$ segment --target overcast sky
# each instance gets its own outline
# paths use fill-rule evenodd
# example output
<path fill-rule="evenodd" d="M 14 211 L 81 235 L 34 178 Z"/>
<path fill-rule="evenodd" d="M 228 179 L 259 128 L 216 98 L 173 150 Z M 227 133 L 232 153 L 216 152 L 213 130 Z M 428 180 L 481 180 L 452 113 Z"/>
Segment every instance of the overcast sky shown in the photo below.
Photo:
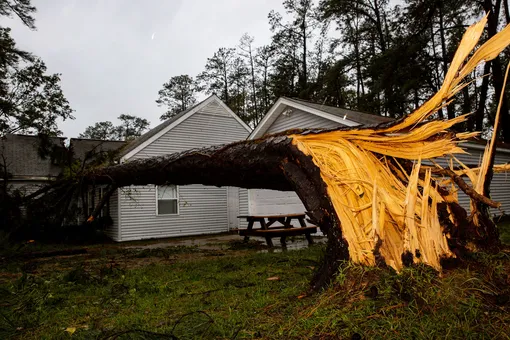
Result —
<path fill-rule="evenodd" d="M 63 91 L 75 112 L 76 120 L 63 122 L 60 127 L 66 137 L 75 137 L 88 126 L 98 121 L 110 120 L 114 122 L 120 114 L 131 114 L 147 118 L 153 127 L 159 123 L 159 117 L 165 110 L 156 106 L 157 92 L 170 77 L 183 74 L 195 76 L 202 71 L 206 61 L 220 47 L 235 47 L 244 31 L 255 37 L 255 46 L 268 43 L 271 35 L 266 15 L 273 9 L 283 12 L 281 1 L 277 0 L 99 0 L 45 0 L 32 2 L 37 6 L 36 21 L 37 31 L 31 31 L 22 25 L 19 20 L 10 20 L 6 25 L 12 28 L 12 34 L 19 47 L 42 57 L 51 73 L 61 73 Z"/>

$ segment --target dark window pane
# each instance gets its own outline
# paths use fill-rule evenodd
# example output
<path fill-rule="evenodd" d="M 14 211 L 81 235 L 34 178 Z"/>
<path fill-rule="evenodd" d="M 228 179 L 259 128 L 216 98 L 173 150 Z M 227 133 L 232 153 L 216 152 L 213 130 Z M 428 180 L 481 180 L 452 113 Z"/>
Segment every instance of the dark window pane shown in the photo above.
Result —
<path fill-rule="evenodd" d="M 177 200 L 158 200 L 158 215 L 171 214 L 177 214 Z"/>

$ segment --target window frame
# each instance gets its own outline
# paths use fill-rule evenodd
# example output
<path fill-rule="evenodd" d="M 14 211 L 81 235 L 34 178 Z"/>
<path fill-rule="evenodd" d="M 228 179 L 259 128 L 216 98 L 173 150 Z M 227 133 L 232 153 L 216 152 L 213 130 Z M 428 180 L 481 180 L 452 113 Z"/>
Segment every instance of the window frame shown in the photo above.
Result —
<path fill-rule="evenodd" d="M 169 186 L 174 186 L 176 189 L 176 198 L 168 199 L 162 199 L 163 201 L 167 201 L 174 200 L 178 203 L 176 204 L 177 208 L 177 212 L 176 213 L 166 214 L 160 214 L 159 211 L 159 188 L 160 186 L 156 185 L 155 195 L 156 207 L 156 216 L 163 216 L 161 217 L 168 216 L 175 216 L 180 215 L 180 203 L 179 205 L 180 199 L 180 189 L 178 185 L 168 184 L 166 185 L 160 185 L 162 186 L 160 187 Z"/>

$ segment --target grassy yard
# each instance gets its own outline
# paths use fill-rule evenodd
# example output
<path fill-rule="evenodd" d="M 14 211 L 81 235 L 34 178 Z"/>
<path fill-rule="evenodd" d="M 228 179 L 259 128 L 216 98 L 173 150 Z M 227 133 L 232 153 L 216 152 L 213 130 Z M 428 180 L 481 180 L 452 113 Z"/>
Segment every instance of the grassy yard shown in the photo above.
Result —
<path fill-rule="evenodd" d="M 443 339 L 507 339 L 510 332 L 510 311 L 509 292 L 510 254 L 504 253 L 494 256 L 478 254 L 465 266 L 444 273 L 442 277 L 429 268 L 419 267 L 404 270 L 400 276 L 387 269 L 370 268 L 347 264 L 332 286 L 320 294 L 306 295 L 309 280 L 320 259 L 323 250 L 321 246 L 282 253 L 261 253 L 254 249 L 244 249 L 234 242 L 230 249 L 216 250 L 189 247 L 143 250 L 130 250 L 114 248 L 94 248 L 86 254 L 37 259 L 4 261 L 0 271 L 0 338 L 41 339 L 151 339 L 174 338 L 182 339 L 203 338 L 236 339 L 249 338 L 285 339 L 361 339 Z"/>

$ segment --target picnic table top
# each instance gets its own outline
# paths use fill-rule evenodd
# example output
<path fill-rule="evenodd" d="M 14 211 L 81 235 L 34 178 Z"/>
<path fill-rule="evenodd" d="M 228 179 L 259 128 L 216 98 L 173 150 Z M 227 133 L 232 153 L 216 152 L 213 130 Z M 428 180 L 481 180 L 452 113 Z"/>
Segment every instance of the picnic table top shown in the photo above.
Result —
<path fill-rule="evenodd" d="M 244 215 L 238 216 L 238 218 L 242 218 L 261 219 L 265 218 L 270 219 L 282 218 L 289 217 L 295 217 L 297 218 L 306 216 L 305 213 L 291 213 L 293 214 L 289 214 L 269 215 Z"/>

